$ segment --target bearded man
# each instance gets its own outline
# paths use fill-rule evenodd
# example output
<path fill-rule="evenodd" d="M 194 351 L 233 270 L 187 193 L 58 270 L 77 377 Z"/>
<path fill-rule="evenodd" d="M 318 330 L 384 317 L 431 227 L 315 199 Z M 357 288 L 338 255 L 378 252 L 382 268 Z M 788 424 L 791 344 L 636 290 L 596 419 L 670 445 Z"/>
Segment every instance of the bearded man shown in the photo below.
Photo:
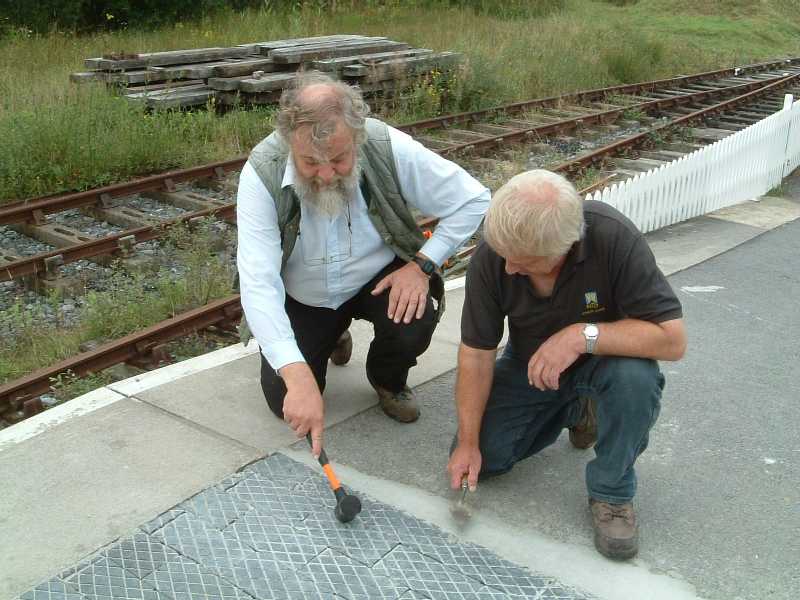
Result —
<path fill-rule="evenodd" d="M 476 230 L 488 206 L 490 192 L 458 166 L 427 149 L 409 136 L 368 116 L 369 108 L 356 89 L 318 73 L 305 73 L 282 94 L 275 132 L 258 144 L 241 172 L 237 204 L 238 234 L 238 265 L 242 302 L 247 322 L 261 349 L 261 384 L 269 408 L 301 437 L 310 433 L 315 457 L 321 449 L 324 417 L 323 396 L 328 360 L 334 352 L 341 353 L 337 364 L 348 359 L 348 328 L 353 318 L 369 320 L 375 328 L 366 363 L 367 377 L 387 415 L 401 422 L 414 422 L 420 414 L 414 395 L 407 385 L 408 372 L 429 345 L 442 307 L 443 285 L 437 269 Z M 440 219 L 431 238 L 425 241 L 410 208 Z"/>

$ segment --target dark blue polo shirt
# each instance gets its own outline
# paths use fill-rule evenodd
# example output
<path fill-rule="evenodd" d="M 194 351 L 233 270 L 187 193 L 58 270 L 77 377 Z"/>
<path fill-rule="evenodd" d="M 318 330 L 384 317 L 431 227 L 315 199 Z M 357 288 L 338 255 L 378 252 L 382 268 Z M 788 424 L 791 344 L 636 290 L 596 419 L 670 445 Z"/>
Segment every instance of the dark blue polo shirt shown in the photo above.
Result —
<path fill-rule="evenodd" d="M 595 201 L 585 201 L 584 206 L 586 229 L 584 238 L 573 245 L 559 274 L 550 297 L 539 297 L 526 275 L 508 275 L 505 271 L 505 261 L 483 241 L 471 260 L 467 273 L 465 298 L 461 322 L 462 341 L 465 345 L 479 349 L 496 349 L 502 337 L 505 317 L 509 323 L 509 341 L 519 358 L 526 360 L 552 335 L 570 324 L 581 322 L 611 322 L 626 318 L 633 318 L 657 323 L 682 317 L 681 305 L 666 278 L 656 264 L 654 256 L 643 236 L 628 218 L 607 204 Z"/>

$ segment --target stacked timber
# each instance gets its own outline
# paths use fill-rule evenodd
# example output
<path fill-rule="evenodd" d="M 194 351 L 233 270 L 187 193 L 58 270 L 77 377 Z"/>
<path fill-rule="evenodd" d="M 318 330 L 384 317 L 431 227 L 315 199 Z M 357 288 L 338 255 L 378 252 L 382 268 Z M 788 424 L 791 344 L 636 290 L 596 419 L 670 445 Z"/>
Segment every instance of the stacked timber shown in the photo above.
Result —
<path fill-rule="evenodd" d="M 251 43 L 227 48 L 206 48 L 152 53 L 111 55 L 86 59 L 85 64 L 89 71 L 71 74 L 71 79 L 76 82 L 97 81 L 125 88 L 125 96 L 132 100 L 143 101 L 151 108 L 172 108 L 204 105 L 211 100 L 224 105 L 275 103 L 298 69 L 316 69 L 360 87 L 365 94 L 391 95 L 413 85 L 433 70 L 443 72 L 455 68 L 461 61 L 460 54 L 411 47 L 407 44 L 385 38 L 342 34 Z"/>

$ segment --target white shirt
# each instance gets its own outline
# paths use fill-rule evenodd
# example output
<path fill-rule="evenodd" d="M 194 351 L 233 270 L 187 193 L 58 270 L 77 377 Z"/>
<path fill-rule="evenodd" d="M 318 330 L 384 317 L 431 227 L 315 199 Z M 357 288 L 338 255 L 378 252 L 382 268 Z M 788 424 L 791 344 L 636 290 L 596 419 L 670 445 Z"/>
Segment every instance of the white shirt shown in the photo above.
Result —
<path fill-rule="evenodd" d="M 281 272 L 282 250 L 274 200 L 251 165 L 246 163 L 240 175 L 237 202 L 238 250 L 237 257 L 242 305 L 250 328 L 269 364 L 276 370 L 290 363 L 305 361 L 298 347 L 284 306 L 286 294 L 306 305 L 335 309 L 354 296 L 377 273 L 394 259 L 394 253 L 383 241 L 369 218 L 365 201 L 359 187 L 355 189 L 347 208 L 334 219 L 301 202 L 300 233 L 287 263 Z M 460 167 L 426 148 L 406 134 L 389 126 L 389 132 L 400 189 L 404 199 L 426 215 L 440 218 L 433 235 L 420 250 L 439 266 L 476 230 L 488 207 L 491 192 Z M 295 180 L 295 170 L 291 158 L 287 163 L 281 187 L 292 185 Z"/>

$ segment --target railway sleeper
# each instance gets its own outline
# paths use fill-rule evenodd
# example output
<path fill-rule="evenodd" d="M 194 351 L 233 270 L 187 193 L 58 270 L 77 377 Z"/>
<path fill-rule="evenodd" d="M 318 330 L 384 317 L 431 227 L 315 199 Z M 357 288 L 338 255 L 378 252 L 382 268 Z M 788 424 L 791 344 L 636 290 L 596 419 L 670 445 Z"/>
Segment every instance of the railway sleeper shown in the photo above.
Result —
<path fill-rule="evenodd" d="M 626 108 L 623 105 L 611 104 L 603 102 L 595 102 L 590 105 L 591 108 L 595 108 L 600 111 L 620 110 Z"/>
<path fill-rule="evenodd" d="M 49 223 L 38 225 L 25 223 L 21 224 L 10 225 L 10 228 L 24 235 L 54 247 L 59 248 L 89 242 L 96 238 L 71 227 L 55 223 Z"/>
<path fill-rule="evenodd" d="M 134 229 L 159 223 L 161 220 L 140 210 L 126 206 L 114 208 L 103 208 L 95 206 L 82 209 L 84 213 L 98 220 L 105 221 L 122 227 Z"/>
<path fill-rule="evenodd" d="M 667 150 L 658 149 L 653 151 L 644 150 L 639 152 L 639 157 L 664 162 L 670 162 L 681 158 L 686 155 L 686 153 Z"/>
<path fill-rule="evenodd" d="M 729 136 L 732 133 L 728 130 L 707 127 L 705 128 L 692 128 L 690 131 L 690 135 L 693 139 L 711 142 L 716 142 Z"/>
<path fill-rule="evenodd" d="M 197 211 L 216 208 L 228 204 L 225 201 L 203 196 L 199 193 L 188 191 L 162 192 L 163 191 L 149 191 L 142 194 L 142 196 L 165 204 L 169 204 L 190 211 Z"/>
<path fill-rule="evenodd" d="M 671 141 L 664 144 L 659 145 L 658 151 L 667 150 L 665 151 L 677 152 L 683 154 L 688 154 L 704 147 L 704 144 L 700 144 L 695 142 L 683 141 Z"/>
<path fill-rule="evenodd" d="M 488 137 L 484 134 L 473 131 L 458 129 L 448 129 L 443 132 L 447 139 L 457 142 L 475 142 L 484 140 Z"/>
<path fill-rule="evenodd" d="M 500 125 L 479 123 L 470 124 L 471 129 L 476 132 L 490 136 L 495 136 L 513 133 L 518 130 L 514 128 Z"/>
<path fill-rule="evenodd" d="M 733 132 L 741 130 L 752 124 L 749 122 L 733 121 L 726 119 L 711 119 L 706 122 L 712 128 L 727 130 Z"/>
<path fill-rule="evenodd" d="M 156 369 L 164 364 L 168 364 L 175 361 L 168 349 L 166 343 L 159 344 L 146 342 L 148 343 L 137 343 L 135 347 L 137 355 L 126 360 L 125 363 L 147 371 Z"/>
<path fill-rule="evenodd" d="M 641 172 L 647 172 L 669 163 L 671 161 L 663 161 L 645 158 L 632 159 L 624 158 L 614 158 L 613 161 L 617 166 L 628 171 Z"/>

